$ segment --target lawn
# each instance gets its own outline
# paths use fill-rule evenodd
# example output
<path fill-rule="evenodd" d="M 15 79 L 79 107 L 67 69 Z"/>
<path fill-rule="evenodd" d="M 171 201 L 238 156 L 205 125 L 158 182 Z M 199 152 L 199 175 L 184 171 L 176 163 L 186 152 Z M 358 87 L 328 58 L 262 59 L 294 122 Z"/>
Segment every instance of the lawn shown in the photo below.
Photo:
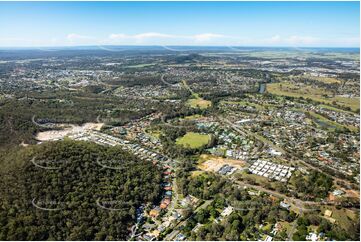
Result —
<path fill-rule="evenodd" d="M 211 106 L 211 101 L 205 100 L 199 97 L 200 98 L 194 98 L 190 99 L 187 101 L 187 105 L 189 105 L 191 107 L 196 108 L 205 109 Z"/>
<path fill-rule="evenodd" d="M 179 138 L 176 140 L 176 144 L 181 145 L 186 147 L 195 148 L 199 148 L 205 145 L 207 145 L 211 138 L 211 136 L 207 134 L 203 134 L 192 132 L 187 132 L 183 137 Z"/>
<path fill-rule="evenodd" d="M 315 101 L 321 102 L 332 106 L 332 102 L 336 101 L 335 102 L 339 105 L 350 107 L 354 111 L 360 108 L 360 98 L 352 98 L 337 96 L 332 96 L 331 92 L 324 89 L 314 87 L 307 85 L 297 85 L 287 82 L 281 83 L 272 83 L 267 85 L 267 92 L 272 94 L 286 96 L 300 98 L 298 97 L 309 98 Z"/>
<path fill-rule="evenodd" d="M 158 139 L 159 139 L 162 132 L 159 130 L 147 130 L 146 132 L 150 135 Z"/>

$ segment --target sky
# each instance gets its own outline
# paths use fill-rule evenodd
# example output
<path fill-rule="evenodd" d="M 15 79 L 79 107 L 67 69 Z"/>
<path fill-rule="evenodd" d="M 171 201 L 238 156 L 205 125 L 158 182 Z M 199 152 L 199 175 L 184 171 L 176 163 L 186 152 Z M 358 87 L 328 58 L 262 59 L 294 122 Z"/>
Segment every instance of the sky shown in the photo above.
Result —
<path fill-rule="evenodd" d="M 265 46 L 304 47 L 359 47 L 360 37 L 360 2 L 354 2 L 0 2 L 0 47 L 72 46 L 95 45 L 149 45 L 170 46 L 174 45 L 211 46 Z"/>

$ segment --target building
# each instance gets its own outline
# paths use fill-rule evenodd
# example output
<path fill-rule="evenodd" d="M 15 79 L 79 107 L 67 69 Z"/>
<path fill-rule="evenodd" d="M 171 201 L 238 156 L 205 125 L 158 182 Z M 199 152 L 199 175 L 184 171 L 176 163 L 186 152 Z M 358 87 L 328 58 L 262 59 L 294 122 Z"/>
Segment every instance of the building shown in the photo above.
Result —
<path fill-rule="evenodd" d="M 226 217 L 224 216 L 229 216 L 233 211 L 233 207 L 229 206 L 227 207 L 222 211 L 221 216 Z"/>
<path fill-rule="evenodd" d="M 324 215 L 327 217 L 331 217 L 332 215 L 332 211 L 330 210 L 325 210 Z"/>
<path fill-rule="evenodd" d="M 280 204 L 281 207 L 286 209 L 289 210 L 291 206 L 291 205 L 286 203 L 286 202 L 281 201 Z"/>

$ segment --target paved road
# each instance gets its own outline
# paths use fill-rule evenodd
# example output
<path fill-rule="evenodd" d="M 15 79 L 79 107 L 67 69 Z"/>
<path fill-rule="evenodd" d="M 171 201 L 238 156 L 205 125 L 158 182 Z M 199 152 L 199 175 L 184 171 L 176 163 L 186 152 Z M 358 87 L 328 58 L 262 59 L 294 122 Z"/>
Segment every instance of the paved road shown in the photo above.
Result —
<path fill-rule="evenodd" d="M 292 226 L 290 232 L 288 234 L 288 240 L 291 241 L 294 233 L 296 229 L 297 225 L 297 219 L 295 219 L 292 224 Z M 302 208 L 301 204 L 297 205 L 299 206 L 299 216 L 302 217 L 304 209 Z"/>
<path fill-rule="evenodd" d="M 255 185 L 235 180 L 235 178 L 229 178 L 232 182 L 242 187 L 246 187 L 254 189 L 274 196 L 277 197 L 284 199 L 288 202 L 293 204 L 296 207 L 305 211 L 313 211 L 316 209 L 314 208 L 306 208 L 306 206 L 328 205 L 334 205 L 337 203 L 331 202 L 324 202 L 306 201 L 288 196 L 282 193 L 272 190 L 263 187 L 258 185 Z"/>

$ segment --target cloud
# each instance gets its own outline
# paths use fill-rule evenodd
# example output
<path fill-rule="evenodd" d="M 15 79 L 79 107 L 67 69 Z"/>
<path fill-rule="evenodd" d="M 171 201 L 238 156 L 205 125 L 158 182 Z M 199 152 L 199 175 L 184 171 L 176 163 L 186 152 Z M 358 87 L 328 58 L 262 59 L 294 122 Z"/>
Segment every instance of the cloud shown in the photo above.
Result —
<path fill-rule="evenodd" d="M 225 38 L 226 36 L 220 34 L 208 33 L 199 34 L 193 35 L 174 35 L 161 33 L 153 32 L 145 32 L 147 33 L 142 33 L 133 35 L 129 35 L 121 33 L 119 34 L 114 34 L 114 33 L 109 35 L 109 39 L 113 41 L 129 41 L 144 42 L 151 39 L 154 40 L 158 40 L 160 41 L 168 39 L 181 40 L 185 40 L 195 42 L 205 42 L 210 41 L 216 38 Z"/>
<path fill-rule="evenodd" d="M 216 38 L 223 38 L 227 37 L 227 36 L 219 34 L 209 33 L 203 33 L 205 34 L 200 34 L 192 36 L 193 39 L 198 42 L 204 42 L 209 41 Z"/>
<path fill-rule="evenodd" d="M 145 33 L 134 35 L 134 38 L 139 39 L 156 38 L 176 38 L 177 36 L 166 34 L 150 32 L 149 33 Z"/>
<path fill-rule="evenodd" d="M 127 35 L 123 34 L 110 34 L 109 37 L 109 39 L 114 40 L 120 39 L 124 39 L 127 38 Z"/>
<path fill-rule="evenodd" d="M 254 43 L 256 43 L 259 45 L 280 46 L 315 46 L 321 44 L 322 44 L 326 41 L 324 40 L 316 37 L 310 36 L 292 35 L 287 37 L 283 37 L 279 35 L 275 35 L 269 38 L 261 39 L 254 40 Z"/>
<path fill-rule="evenodd" d="M 107 45 L 111 44 L 118 45 L 130 45 L 134 44 L 149 45 L 160 45 L 164 46 L 173 45 L 220 45 L 231 46 L 235 45 L 250 46 L 270 46 L 301 47 L 338 46 L 359 46 L 359 37 L 341 38 L 326 38 L 304 35 L 295 35 L 283 36 L 276 34 L 267 38 L 256 38 L 226 35 L 215 33 L 202 33 L 191 35 L 179 35 L 154 32 L 145 32 L 136 34 L 113 33 L 104 38 L 95 38 L 88 36 L 73 33 L 66 35 L 66 41 L 72 45 L 77 44 L 86 45 L 90 44 Z M 58 41 L 53 41 L 53 44 L 56 45 Z"/>
<path fill-rule="evenodd" d="M 134 35 L 128 35 L 120 33 L 121 34 L 110 34 L 109 37 L 110 39 L 115 40 L 133 39 L 138 40 L 142 40 L 152 38 L 176 38 L 177 36 L 166 34 L 159 33 L 153 32 L 148 32 L 146 33 L 142 33 Z"/>
<path fill-rule="evenodd" d="M 68 39 L 66 40 L 72 41 L 83 40 L 87 40 L 92 39 L 92 37 L 81 35 L 74 33 L 70 33 L 72 34 L 68 34 L 66 38 Z"/>
<path fill-rule="evenodd" d="M 281 40 L 281 36 L 279 35 L 274 35 L 276 36 L 272 36 L 269 40 L 269 42 L 274 43 L 279 43 Z"/>
<path fill-rule="evenodd" d="M 298 36 L 294 35 L 285 39 L 285 42 L 292 45 L 298 45 L 302 44 L 309 45 L 316 44 L 320 42 L 320 39 L 318 38 L 313 37 L 309 36 Z"/>

